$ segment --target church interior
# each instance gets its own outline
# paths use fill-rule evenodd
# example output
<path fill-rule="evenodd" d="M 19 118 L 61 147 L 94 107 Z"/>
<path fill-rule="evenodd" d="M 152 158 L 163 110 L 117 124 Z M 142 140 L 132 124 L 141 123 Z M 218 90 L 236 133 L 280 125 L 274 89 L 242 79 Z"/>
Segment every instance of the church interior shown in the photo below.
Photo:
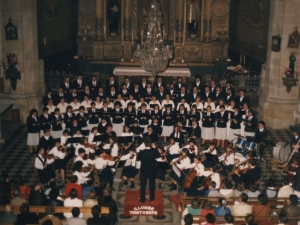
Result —
<path fill-rule="evenodd" d="M 109 224 L 113 225 L 146 224 L 184 225 L 199 224 L 300 224 L 300 170 L 299 166 L 300 124 L 299 48 L 300 0 L 0 0 L 0 122 L 0 224 Z M 143 153 L 151 151 L 160 154 L 153 164 L 143 160 Z M 146 187 L 146 200 L 142 201 L 142 196 Z M 151 166 L 156 167 L 149 173 Z"/>

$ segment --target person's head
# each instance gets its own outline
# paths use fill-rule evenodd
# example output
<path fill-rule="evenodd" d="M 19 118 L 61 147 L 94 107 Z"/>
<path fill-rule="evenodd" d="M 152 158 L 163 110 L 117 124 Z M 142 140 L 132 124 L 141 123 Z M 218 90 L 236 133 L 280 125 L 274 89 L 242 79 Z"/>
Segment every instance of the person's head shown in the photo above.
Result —
<path fill-rule="evenodd" d="M 195 78 L 195 80 L 197 83 L 201 81 L 201 76 L 200 75 L 196 75 Z"/>
<path fill-rule="evenodd" d="M 239 197 L 240 201 L 246 203 L 248 199 L 248 195 L 245 193 L 241 193 Z"/>
<path fill-rule="evenodd" d="M 49 215 L 54 215 L 55 211 L 54 207 L 52 206 L 46 206 L 45 211 L 46 214 Z"/>
<path fill-rule="evenodd" d="M 187 225 L 192 225 L 193 223 L 193 218 L 192 214 L 189 213 L 185 215 L 184 218 L 184 224 Z"/>
<path fill-rule="evenodd" d="M 73 168 L 74 173 L 75 171 L 80 172 L 81 169 L 83 165 L 83 162 L 82 161 L 78 161 L 74 163 Z M 83 148 L 84 152 L 85 152 L 85 151 Z M 80 149 L 79 150 L 80 152 Z"/>
<path fill-rule="evenodd" d="M 248 225 L 252 225 L 254 222 L 254 216 L 252 214 L 248 214 L 245 216 L 245 220 Z"/>
<path fill-rule="evenodd" d="M 50 129 L 45 129 L 44 132 L 44 136 L 50 136 Z"/>
<path fill-rule="evenodd" d="M 151 125 L 150 124 L 147 128 L 147 130 L 149 134 L 153 133 L 153 129 Z"/>
<path fill-rule="evenodd" d="M 70 78 L 69 77 L 65 77 L 64 81 L 66 82 L 64 83 L 69 83 L 70 82 Z"/>
<path fill-rule="evenodd" d="M 150 137 L 146 137 L 144 143 L 146 147 L 151 147 L 151 138 Z"/>
<path fill-rule="evenodd" d="M 233 187 L 233 185 L 231 181 L 227 178 L 225 178 L 223 183 L 224 183 L 226 189 L 232 189 Z"/>
<path fill-rule="evenodd" d="M 89 92 L 89 88 L 90 89 L 88 85 L 85 85 L 84 90 L 87 92 Z"/>
<path fill-rule="evenodd" d="M 212 190 L 214 190 L 215 189 L 217 184 L 216 183 L 215 181 L 211 181 L 209 185 L 209 189 Z"/>
<path fill-rule="evenodd" d="M 249 190 L 249 191 L 254 192 L 256 192 L 258 187 L 257 186 L 256 184 L 252 183 L 251 185 L 250 183 Z"/>
<path fill-rule="evenodd" d="M 161 86 L 160 85 L 159 90 L 162 94 L 164 92 L 164 88 L 165 87 Z"/>
<path fill-rule="evenodd" d="M 83 158 L 85 154 L 85 152 L 86 152 L 84 148 L 79 148 L 78 152 L 79 156 Z"/>
<path fill-rule="evenodd" d="M 73 218 L 77 218 L 80 214 L 80 209 L 77 207 L 73 207 L 72 212 L 72 214 Z"/>
<path fill-rule="evenodd" d="M 43 189 L 43 185 L 40 183 L 39 183 L 35 185 L 34 190 L 36 192 L 41 193 L 41 192 Z"/>
<path fill-rule="evenodd" d="M 186 88 L 185 87 L 182 87 L 181 86 L 180 91 L 183 95 L 186 91 Z"/>
<path fill-rule="evenodd" d="M 214 224 L 215 220 L 215 216 L 211 213 L 208 213 L 206 216 L 206 221 L 209 223 Z"/>
<path fill-rule="evenodd" d="M 110 196 L 111 194 L 111 189 L 107 187 L 106 186 L 103 190 L 103 196 Z"/>
<path fill-rule="evenodd" d="M 114 75 L 110 75 L 110 81 L 114 81 L 115 78 Z"/>
<path fill-rule="evenodd" d="M 259 121 L 259 124 L 258 125 L 259 129 L 263 129 L 265 126 L 265 122 L 263 121 Z"/>
<path fill-rule="evenodd" d="M 20 210 L 20 214 L 28 214 L 29 212 L 29 205 L 26 203 L 22 203 L 19 209 Z"/>
<path fill-rule="evenodd" d="M 96 194 L 94 190 L 90 190 L 88 193 L 87 198 L 90 199 L 96 199 Z"/>
<path fill-rule="evenodd" d="M 227 203 L 225 199 L 226 198 L 219 198 L 218 203 L 219 201 L 220 206 L 223 206 L 225 208 Z"/>
<path fill-rule="evenodd" d="M 248 111 L 248 117 L 252 117 L 253 116 L 253 112 L 250 108 Z"/>
<path fill-rule="evenodd" d="M 52 189 L 55 188 L 56 188 L 56 182 L 55 181 L 51 181 L 48 183 L 48 187 Z"/>
<path fill-rule="evenodd" d="M 275 187 L 276 185 L 276 183 L 274 179 L 272 178 L 268 178 L 267 183 L 267 187 Z"/>
<path fill-rule="evenodd" d="M 245 95 L 245 90 L 241 89 L 239 92 L 239 96 L 242 97 Z"/>
<path fill-rule="evenodd" d="M 101 207 L 98 205 L 96 205 L 92 207 L 91 211 L 94 218 L 96 218 L 100 216 L 101 212 Z"/>
<path fill-rule="evenodd" d="M 225 110 L 225 106 L 224 105 L 220 105 L 220 107 L 219 107 L 221 112 L 224 112 Z"/>
<path fill-rule="evenodd" d="M 268 197 L 264 194 L 260 194 L 259 193 L 258 198 L 260 205 L 266 205 L 268 201 Z"/>
<path fill-rule="evenodd" d="M 157 77 L 157 82 L 162 82 L 162 77 L 160 76 Z"/>
<path fill-rule="evenodd" d="M 226 215 L 225 213 L 224 220 L 227 222 L 225 223 L 229 223 L 229 224 L 234 222 L 234 218 L 232 214 L 228 213 Z"/>
<path fill-rule="evenodd" d="M 282 180 L 282 184 L 283 186 L 288 185 L 289 185 L 289 181 L 287 177 L 284 177 Z"/>
<path fill-rule="evenodd" d="M 183 148 L 181 152 L 182 156 L 184 157 L 188 157 L 189 155 L 189 149 L 187 148 Z"/>
<path fill-rule="evenodd" d="M 195 209 L 199 209 L 200 207 L 200 203 L 201 203 L 199 198 L 195 198 L 192 200 L 191 207 Z"/>
<path fill-rule="evenodd" d="M 207 84 L 205 87 L 205 92 L 209 92 L 210 90 L 210 88 Z"/>
<path fill-rule="evenodd" d="M 204 199 L 204 202 L 202 206 L 203 209 L 211 210 L 213 208 L 212 203 L 210 200 L 206 199 L 205 201 Z"/>
<path fill-rule="evenodd" d="M 73 199 L 77 198 L 78 197 L 78 193 L 76 189 L 74 188 L 73 187 L 70 191 L 70 198 Z"/>
<path fill-rule="evenodd" d="M 52 191 L 49 192 L 49 198 L 55 200 L 56 200 L 59 195 L 59 189 L 58 188 L 54 188 L 50 190 Z"/>
<path fill-rule="evenodd" d="M 289 205 L 296 206 L 298 205 L 298 196 L 294 194 L 292 194 L 289 196 L 289 200 L 288 201 Z"/>
<path fill-rule="evenodd" d="M 41 225 L 53 225 L 53 221 L 49 219 L 48 219 L 44 221 Z"/>
<path fill-rule="evenodd" d="M 241 181 L 237 183 L 237 185 L 236 189 L 241 192 L 242 192 L 246 189 L 244 183 Z"/>
<path fill-rule="evenodd" d="M 79 178 L 75 175 L 72 175 L 70 180 L 72 184 L 73 183 L 77 183 L 78 179 Z"/>
<path fill-rule="evenodd" d="M 278 218 L 279 222 L 283 224 L 286 224 L 288 221 L 288 216 L 287 218 L 286 214 L 282 213 L 279 213 Z"/>
<path fill-rule="evenodd" d="M 5 209 L 4 209 L 6 213 L 12 213 L 12 205 L 11 204 L 7 204 L 6 206 L 5 204 Z"/>
<path fill-rule="evenodd" d="M 206 112 L 211 112 L 211 106 L 207 106 L 206 110 L 208 111 Z"/>

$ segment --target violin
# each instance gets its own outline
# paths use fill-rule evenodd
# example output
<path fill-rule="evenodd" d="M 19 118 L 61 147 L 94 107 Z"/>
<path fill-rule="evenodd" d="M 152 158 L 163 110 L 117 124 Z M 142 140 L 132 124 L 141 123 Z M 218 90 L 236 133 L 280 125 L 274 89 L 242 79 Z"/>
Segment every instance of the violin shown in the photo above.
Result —
<path fill-rule="evenodd" d="M 133 159 L 135 156 L 135 154 L 132 154 L 129 158 L 129 159 Z"/>
<path fill-rule="evenodd" d="M 174 143 L 176 142 L 172 143 L 167 147 L 166 151 L 169 152 L 171 147 L 176 144 Z"/>
<path fill-rule="evenodd" d="M 193 152 L 195 151 L 195 147 L 194 146 L 190 146 L 189 149 L 192 153 Z"/>
<path fill-rule="evenodd" d="M 100 157 L 104 160 L 114 161 L 114 157 L 110 155 L 106 155 L 108 154 L 101 156 Z"/>
<path fill-rule="evenodd" d="M 161 153 L 161 159 L 164 160 L 166 159 L 166 155 L 163 153 Z"/>
<path fill-rule="evenodd" d="M 43 158 L 52 159 L 54 159 L 56 157 L 52 154 L 45 153 L 43 156 Z"/>
<path fill-rule="evenodd" d="M 59 152 L 65 153 L 67 149 L 67 147 L 64 147 L 64 149 L 61 145 L 58 149 L 58 151 L 61 151 Z"/>
<path fill-rule="evenodd" d="M 84 144 L 85 149 L 86 148 L 90 148 L 93 149 L 97 146 L 95 144 L 91 144 L 87 143 L 88 144 Z"/>
<path fill-rule="evenodd" d="M 177 164 L 182 163 L 180 162 L 186 158 L 186 157 L 187 156 L 182 156 L 178 158 L 176 162 Z"/>

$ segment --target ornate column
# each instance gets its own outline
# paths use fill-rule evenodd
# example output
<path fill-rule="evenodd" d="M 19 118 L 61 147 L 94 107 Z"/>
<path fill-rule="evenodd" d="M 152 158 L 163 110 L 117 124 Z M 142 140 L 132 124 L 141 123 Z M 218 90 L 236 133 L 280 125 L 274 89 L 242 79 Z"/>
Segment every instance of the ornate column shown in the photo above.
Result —
<path fill-rule="evenodd" d="M 96 40 L 101 41 L 99 40 L 103 40 L 103 10 L 104 6 L 103 4 L 103 0 L 96 0 L 96 27 L 95 25 L 96 29 Z"/>
<path fill-rule="evenodd" d="M 177 0 L 176 3 L 176 36 L 176 41 L 178 42 L 182 42 L 183 40 L 184 19 L 184 0 Z"/>
<path fill-rule="evenodd" d="M 204 41 L 207 42 L 211 42 L 212 22 L 212 0 L 205 0 L 204 11 Z"/>
<path fill-rule="evenodd" d="M 124 0 L 124 14 L 123 12 L 124 18 L 124 40 L 127 41 L 131 41 L 132 31 L 132 18 L 131 20 L 132 12 L 132 5 L 131 0 Z"/>

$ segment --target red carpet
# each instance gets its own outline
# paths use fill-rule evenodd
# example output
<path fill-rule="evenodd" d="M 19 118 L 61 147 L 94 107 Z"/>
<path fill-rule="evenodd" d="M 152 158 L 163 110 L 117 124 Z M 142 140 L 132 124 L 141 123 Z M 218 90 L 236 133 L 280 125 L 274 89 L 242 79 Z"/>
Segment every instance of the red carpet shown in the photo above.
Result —
<path fill-rule="evenodd" d="M 141 203 L 139 200 L 140 192 L 139 190 L 127 190 L 125 196 L 124 215 L 127 216 L 164 216 L 164 212 L 163 191 L 155 191 L 155 197 L 154 201 L 149 202 L 149 191 L 146 192 L 146 199 L 145 203 Z"/>
<path fill-rule="evenodd" d="M 179 207 L 181 203 L 181 196 L 183 196 L 183 194 L 179 194 L 181 195 L 170 195 L 170 198 L 171 200 L 174 205 L 177 212 L 181 212 L 179 210 Z"/>

